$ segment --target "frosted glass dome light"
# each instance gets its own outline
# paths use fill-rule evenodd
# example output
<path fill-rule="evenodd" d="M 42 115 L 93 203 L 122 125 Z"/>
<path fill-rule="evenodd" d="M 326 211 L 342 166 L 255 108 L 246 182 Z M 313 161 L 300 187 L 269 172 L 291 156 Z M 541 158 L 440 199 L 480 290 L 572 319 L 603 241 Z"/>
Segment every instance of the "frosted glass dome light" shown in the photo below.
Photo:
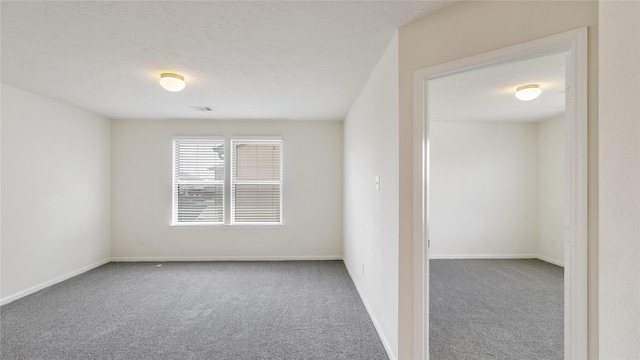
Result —
<path fill-rule="evenodd" d="M 185 85 L 184 77 L 180 75 L 172 73 L 161 73 L 159 82 L 162 87 L 168 91 L 172 92 L 176 92 L 180 91 L 185 88 L 186 84 Z"/>
<path fill-rule="evenodd" d="M 524 85 L 517 88 L 515 95 L 517 99 L 524 101 L 528 101 L 532 100 L 536 98 L 541 94 L 541 90 L 538 84 L 527 84 L 529 85 Z"/>

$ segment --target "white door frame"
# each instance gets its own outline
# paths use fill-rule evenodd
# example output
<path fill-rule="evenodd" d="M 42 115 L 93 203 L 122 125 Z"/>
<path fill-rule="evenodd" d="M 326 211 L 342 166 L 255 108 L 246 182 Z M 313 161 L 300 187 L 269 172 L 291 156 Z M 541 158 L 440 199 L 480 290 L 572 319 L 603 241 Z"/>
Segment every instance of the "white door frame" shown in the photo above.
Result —
<path fill-rule="evenodd" d="M 588 29 L 584 27 L 555 35 L 450 62 L 414 71 L 414 176 L 413 187 L 414 199 L 422 199 L 414 202 L 413 248 L 414 252 L 414 359 L 429 359 L 429 274 L 428 223 L 429 139 L 427 108 L 427 81 L 434 78 L 500 62 L 557 51 L 569 51 L 566 79 L 566 106 L 565 110 L 566 128 L 565 146 L 566 150 L 565 241 L 564 304 L 564 359 L 587 359 L 587 136 L 588 104 L 587 93 Z"/>

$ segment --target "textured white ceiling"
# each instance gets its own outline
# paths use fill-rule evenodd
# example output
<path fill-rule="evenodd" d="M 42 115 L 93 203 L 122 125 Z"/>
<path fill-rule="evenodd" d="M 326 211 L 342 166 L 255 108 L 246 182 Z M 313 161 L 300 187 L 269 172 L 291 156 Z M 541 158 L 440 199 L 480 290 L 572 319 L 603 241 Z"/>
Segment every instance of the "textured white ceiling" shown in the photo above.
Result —
<path fill-rule="evenodd" d="M 344 117 L 398 27 L 446 5 L 443 1 L 315 1 L 253 2 L 143 1 L 137 2 L 83 1 L 1 2 L 2 82 L 113 118 L 136 119 L 202 118 L 237 119 L 340 120 Z M 161 72 L 176 72 L 184 75 L 188 87 L 180 93 L 168 93 L 157 84 Z M 195 112 L 191 106 L 212 106 L 215 112 Z"/>
<path fill-rule="evenodd" d="M 563 113 L 565 108 L 565 78 L 567 53 L 557 53 L 492 65 L 437 78 L 428 82 L 428 107 L 430 121 L 538 121 Z M 514 97 L 516 87 L 537 82 L 543 93 L 537 98 L 530 101 L 521 101 Z"/>

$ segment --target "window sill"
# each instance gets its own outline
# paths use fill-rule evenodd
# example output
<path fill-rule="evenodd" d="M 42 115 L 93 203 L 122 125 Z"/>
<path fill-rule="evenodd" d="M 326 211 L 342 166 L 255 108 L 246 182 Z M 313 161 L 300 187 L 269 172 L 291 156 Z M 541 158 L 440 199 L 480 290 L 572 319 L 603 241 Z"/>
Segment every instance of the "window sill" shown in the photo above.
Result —
<path fill-rule="evenodd" d="M 219 228 L 217 229 L 226 228 L 284 228 L 286 223 L 279 223 L 277 224 L 170 224 L 169 227 L 173 229 L 190 229 L 213 228 Z"/>

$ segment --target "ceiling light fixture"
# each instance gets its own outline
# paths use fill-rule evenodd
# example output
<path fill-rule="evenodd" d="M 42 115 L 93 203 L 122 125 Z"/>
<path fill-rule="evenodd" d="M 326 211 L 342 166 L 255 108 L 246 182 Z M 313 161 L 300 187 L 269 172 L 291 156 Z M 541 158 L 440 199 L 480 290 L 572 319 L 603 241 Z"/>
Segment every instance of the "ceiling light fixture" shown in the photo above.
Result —
<path fill-rule="evenodd" d="M 183 76 L 173 73 L 161 73 L 159 82 L 162 87 L 168 91 L 173 92 L 177 92 L 183 90 L 186 84 Z"/>
<path fill-rule="evenodd" d="M 539 84 L 528 84 L 518 87 L 517 87 L 515 95 L 517 99 L 524 101 L 528 101 L 532 100 L 536 98 L 541 94 L 541 90 Z"/>

